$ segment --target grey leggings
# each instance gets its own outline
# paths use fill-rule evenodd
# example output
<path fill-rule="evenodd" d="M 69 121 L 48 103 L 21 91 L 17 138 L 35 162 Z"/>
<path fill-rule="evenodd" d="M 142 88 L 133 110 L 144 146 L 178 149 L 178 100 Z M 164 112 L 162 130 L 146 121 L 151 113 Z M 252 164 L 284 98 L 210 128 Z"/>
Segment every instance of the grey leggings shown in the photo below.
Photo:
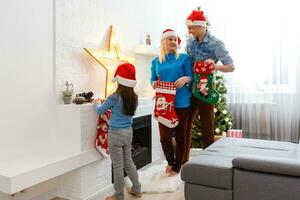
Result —
<path fill-rule="evenodd" d="M 131 151 L 131 145 L 133 136 L 133 132 L 131 126 L 130 128 L 117 130 L 118 131 L 113 131 L 109 130 L 108 133 L 109 151 L 113 166 L 114 180 L 114 186 L 115 192 L 113 196 L 118 200 L 124 200 L 124 183 L 125 185 L 124 176 L 124 168 L 133 185 L 131 189 L 134 193 L 141 193 L 141 184 L 139 183 L 137 170 L 135 164 L 133 163 Z"/>

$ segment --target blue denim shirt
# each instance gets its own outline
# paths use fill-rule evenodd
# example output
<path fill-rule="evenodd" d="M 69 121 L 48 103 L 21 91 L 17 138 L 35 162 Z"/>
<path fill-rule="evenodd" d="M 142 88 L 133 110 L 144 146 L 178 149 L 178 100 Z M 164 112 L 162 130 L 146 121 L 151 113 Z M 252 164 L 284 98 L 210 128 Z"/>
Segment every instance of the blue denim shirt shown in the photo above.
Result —
<path fill-rule="evenodd" d="M 113 94 L 109 96 L 103 104 L 104 105 L 96 104 L 97 113 L 100 115 L 104 114 L 107 109 L 111 108 L 112 111 L 111 116 L 109 120 L 109 130 L 114 131 L 119 130 L 117 129 L 122 129 L 131 127 L 133 119 L 133 117 L 132 116 L 128 116 L 123 113 L 123 101 L 121 96 L 116 94 Z"/>
<path fill-rule="evenodd" d="M 189 39 L 189 40 L 186 47 L 187 54 L 189 55 L 192 66 L 194 66 L 195 61 L 203 61 L 207 59 L 213 59 L 216 64 L 219 61 L 221 61 L 223 65 L 231 65 L 234 69 L 233 61 L 223 42 L 212 35 L 207 31 L 205 36 L 202 42 L 199 42 L 194 38 Z"/>

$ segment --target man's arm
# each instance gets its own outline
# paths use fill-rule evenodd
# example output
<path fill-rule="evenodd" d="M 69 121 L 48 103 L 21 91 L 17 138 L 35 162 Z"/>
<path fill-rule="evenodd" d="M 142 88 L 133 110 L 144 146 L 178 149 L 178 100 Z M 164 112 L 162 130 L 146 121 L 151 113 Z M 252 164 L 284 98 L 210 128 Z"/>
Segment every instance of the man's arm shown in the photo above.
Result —
<path fill-rule="evenodd" d="M 222 41 L 218 41 L 215 51 L 215 55 L 217 59 L 221 61 L 222 65 L 215 65 L 215 70 L 217 70 L 223 72 L 233 72 L 235 68 L 235 66 L 233 64 L 233 60 L 229 54 L 228 50 L 225 47 L 224 43 Z"/>
<path fill-rule="evenodd" d="M 233 72 L 234 71 L 234 67 L 232 65 L 228 64 L 226 65 L 215 65 L 215 70 L 217 70 L 223 72 Z"/>

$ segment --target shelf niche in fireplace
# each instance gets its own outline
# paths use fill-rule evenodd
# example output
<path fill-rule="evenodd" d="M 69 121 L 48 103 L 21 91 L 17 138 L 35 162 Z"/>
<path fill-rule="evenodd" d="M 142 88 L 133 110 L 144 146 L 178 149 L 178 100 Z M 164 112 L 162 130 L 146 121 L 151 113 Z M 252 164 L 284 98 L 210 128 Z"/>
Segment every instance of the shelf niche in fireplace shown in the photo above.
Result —
<path fill-rule="evenodd" d="M 148 115 L 139 117 L 133 119 L 133 126 L 132 124 L 133 130 L 132 155 L 133 159 L 133 160 L 137 168 L 138 169 L 139 169 L 152 162 L 152 156 L 151 158 L 152 152 L 151 131 L 151 115 Z"/>
<path fill-rule="evenodd" d="M 151 133 L 152 135 L 151 122 L 151 115 L 147 115 L 145 116 L 137 117 L 133 119 L 133 123 L 132 125 L 133 131 L 132 152 L 132 157 L 137 169 L 139 169 L 143 167 L 152 162 L 152 140 Z M 112 183 L 113 181 L 113 169 L 112 171 Z M 124 176 L 126 176 L 126 174 L 124 171 Z"/>

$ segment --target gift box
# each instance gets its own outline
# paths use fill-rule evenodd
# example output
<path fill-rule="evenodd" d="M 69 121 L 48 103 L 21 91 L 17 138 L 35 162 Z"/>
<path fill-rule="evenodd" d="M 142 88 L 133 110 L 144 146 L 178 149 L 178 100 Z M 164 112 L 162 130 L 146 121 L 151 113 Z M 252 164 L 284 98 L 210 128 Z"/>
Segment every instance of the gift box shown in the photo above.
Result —
<path fill-rule="evenodd" d="M 241 138 L 243 138 L 243 130 L 237 129 L 229 129 L 226 134 L 226 137 Z"/>

